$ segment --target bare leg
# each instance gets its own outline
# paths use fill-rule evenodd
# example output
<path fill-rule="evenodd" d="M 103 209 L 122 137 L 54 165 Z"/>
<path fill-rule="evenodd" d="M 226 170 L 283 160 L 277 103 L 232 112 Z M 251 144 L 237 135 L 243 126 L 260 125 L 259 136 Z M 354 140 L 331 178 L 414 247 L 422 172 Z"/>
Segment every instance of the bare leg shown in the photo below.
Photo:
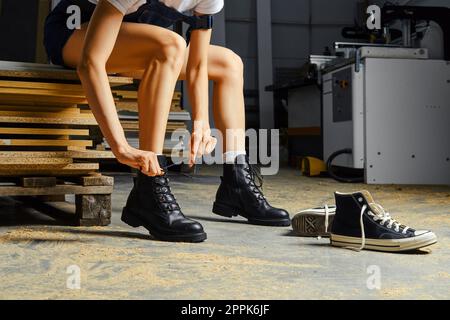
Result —
<path fill-rule="evenodd" d="M 142 81 L 138 93 L 140 126 L 140 149 L 162 154 L 165 133 L 169 110 L 177 78 L 183 63 L 183 58 L 186 47 L 185 41 L 180 36 L 169 30 L 151 25 L 131 23 L 123 23 L 121 28 L 113 51 L 106 65 L 107 72 L 112 73 L 132 72 L 138 70 L 142 70 Z M 63 53 L 64 62 L 69 66 L 76 67 L 78 63 L 86 31 L 86 25 L 80 30 L 75 31 L 65 46 Z"/>
<path fill-rule="evenodd" d="M 214 86 L 213 106 L 215 126 L 222 132 L 224 140 L 224 151 L 245 151 L 245 111 L 243 89 L 244 84 L 243 73 L 243 64 L 241 58 L 232 51 L 223 47 L 211 45 L 209 49 L 208 64 L 208 71 L 209 79 L 213 80 Z M 180 75 L 180 79 L 184 79 L 186 70 L 187 53 L 185 61 Z"/>
<path fill-rule="evenodd" d="M 212 45 L 209 47 L 208 66 L 208 78 L 214 82 L 214 88 L 213 105 L 215 125 L 222 132 L 224 139 L 224 151 L 245 151 L 245 111 L 243 89 L 244 82 L 243 77 L 243 64 L 241 58 L 232 51 L 223 47 Z M 185 80 L 186 74 L 186 68 L 189 52 L 189 47 L 188 47 L 181 72 L 178 80 Z M 122 73 L 125 75 L 140 79 L 144 77 L 144 71 Z M 154 123 L 148 122 L 143 126 L 152 126 Z M 226 136 L 227 129 L 229 134 L 228 140 Z M 149 118 L 142 118 L 143 122 Z"/>

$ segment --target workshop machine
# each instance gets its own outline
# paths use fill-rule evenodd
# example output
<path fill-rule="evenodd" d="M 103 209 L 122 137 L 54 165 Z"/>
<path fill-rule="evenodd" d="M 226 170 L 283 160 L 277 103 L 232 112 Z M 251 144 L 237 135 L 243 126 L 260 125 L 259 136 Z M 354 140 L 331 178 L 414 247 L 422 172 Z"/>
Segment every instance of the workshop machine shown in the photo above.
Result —
<path fill-rule="evenodd" d="M 383 33 L 389 32 L 389 24 L 397 20 L 401 20 L 402 30 L 398 35 L 402 38 L 396 43 L 373 43 L 343 42 L 335 43 L 336 58 L 321 67 L 323 152 L 332 176 L 341 181 L 364 181 L 370 184 L 429 184 L 446 185 L 450 184 L 450 8 L 412 7 L 387 6 L 383 8 Z M 444 60 L 429 60 L 427 48 L 411 48 L 412 38 L 416 33 L 416 24 L 422 20 L 434 21 L 440 25 L 444 33 Z M 358 179 L 339 176 L 332 171 L 335 166 L 347 168 L 361 169 L 365 174 Z M 384 34 L 383 39 L 391 39 Z"/>

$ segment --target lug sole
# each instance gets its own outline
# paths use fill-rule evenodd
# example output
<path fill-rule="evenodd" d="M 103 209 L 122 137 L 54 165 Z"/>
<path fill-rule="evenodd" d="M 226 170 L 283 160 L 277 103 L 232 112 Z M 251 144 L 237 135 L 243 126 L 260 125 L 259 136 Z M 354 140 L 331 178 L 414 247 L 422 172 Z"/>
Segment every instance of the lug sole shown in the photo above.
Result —
<path fill-rule="evenodd" d="M 157 239 L 162 241 L 175 242 L 187 242 L 196 243 L 205 241 L 207 238 L 207 234 L 204 232 L 192 234 L 168 235 L 155 231 L 153 227 L 147 223 L 142 219 L 136 215 L 132 213 L 130 209 L 124 206 L 122 213 L 121 220 L 125 223 L 135 228 L 139 227 L 143 227 L 147 229 L 151 235 Z"/>
<path fill-rule="evenodd" d="M 225 217 L 230 218 L 240 215 L 248 220 L 249 224 L 268 226 L 277 226 L 282 227 L 291 225 L 290 219 L 277 219 L 279 220 L 271 219 L 261 219 L 249 218 L 245 215 L 241 213 L 239 208 L 233 207 L 222 203 L 214 202 L 212 212 L 217 215 Z"/>
<path fill-rule="evenodd" d="M 325 216 L 322 214 L 307 213 L 301 214 L 302 213 L 295 215 L 292 221 L 292 226 L 295 233 L 300 236 L 305 237 L 330 237 L 330 232 L 325 232 Z M 330 214 L 328 217 L 328 230 L 330 230 L 334 219 L 334 214 Z"/>
<path fill-rule="evenodd" d="M 364 249 L 379 251 L 394 252 L 408 251 L 415 250 L 429 246 L 436 243 L 437 239 L 436 235 L 432 232 L 428 232 L 419 236 L 403 239 L 366 239 L 366 241 Z M 357 237 L 351 237 L 333 234 L 331 234 L 330 240 L 332 246 L 341 247 L 346 247 L 359 248 L 361 244 L 361 238 Z"/>

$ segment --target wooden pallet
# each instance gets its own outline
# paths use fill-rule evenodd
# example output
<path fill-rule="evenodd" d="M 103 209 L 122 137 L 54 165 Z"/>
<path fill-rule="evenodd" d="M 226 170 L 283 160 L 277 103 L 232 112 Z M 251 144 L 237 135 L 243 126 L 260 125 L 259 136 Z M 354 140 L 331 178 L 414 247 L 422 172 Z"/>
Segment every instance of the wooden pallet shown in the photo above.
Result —
<path fill-rule="evenodd" d="M 70 212 L 58 212 L 58 218 L 73 225 L 84 226 L 105 226 L 110 224 L 111 220 L 111 195 L 113 191 L 114 178 L 98 174 L 94 174 L 89 176 L 81 176 L 74 178 L 58 178 L 54 176 L 40 177 L 35 177 L 31 176 L 19 178 L 15 177 L 8 180 L 4 178 L 0 185 L 0 196 L 9 196 L 32 205 L 43 213 L 54 217 L 57 210 L 57 206 L 52 205 L 53 202 L 58 202 L 59 207 L 61 203 L 68 204 L 65 200 L 65 196 L 70 194 L 75 195 L 75 209 Z"/>

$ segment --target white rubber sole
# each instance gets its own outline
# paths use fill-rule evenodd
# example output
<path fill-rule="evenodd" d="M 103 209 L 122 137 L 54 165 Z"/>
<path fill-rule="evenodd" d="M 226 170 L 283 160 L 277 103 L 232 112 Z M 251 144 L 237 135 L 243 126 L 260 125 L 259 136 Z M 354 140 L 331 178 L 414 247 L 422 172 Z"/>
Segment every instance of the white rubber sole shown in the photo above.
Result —
<path fill-rule="evenodd" d="M 416 250 L 422 248 L 429 246 L 437 242 L 437 237 L 433 232 L 430 231 L 414 237 L 402 239 L 373 239 L 365 238 L 365 245 L 364 249 L 380 251 L 395 252 Z M 331 245 L 338 247 L 345 247 L 360 248 L 362 239 L 357 237 L 351 237 L 333 234 L 330 235 Z"/>
<path fill-rule="evenodd" d="M 323 210 L 317 209 L 319 210 L 312 209 L 301 212 L 294 216 L 292 220 L 292 227 L 295 233 L 300 236 L 305 237 L 319 237 L 317 236 L 325 237 L 329 237 L 330 235 L 329 231 L 325 233 L 325 215 Z M 330 230 L 335 214 L 334 212 L 330 212 L 328 219 L 328 230 Z"/>

